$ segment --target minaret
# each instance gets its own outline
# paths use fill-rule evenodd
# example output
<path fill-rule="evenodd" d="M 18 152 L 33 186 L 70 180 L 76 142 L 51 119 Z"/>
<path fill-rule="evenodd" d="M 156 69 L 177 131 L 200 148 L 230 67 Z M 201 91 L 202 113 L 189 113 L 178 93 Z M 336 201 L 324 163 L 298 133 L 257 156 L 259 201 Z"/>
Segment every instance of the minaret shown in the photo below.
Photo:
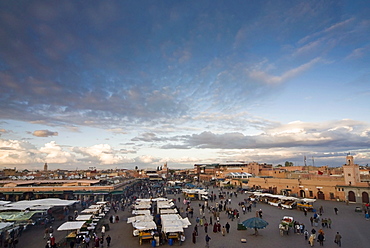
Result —
<path fill-rule="evenodd" d="M 44 171 L 48 171 L 48 166 L 46 162 L 44 165 Z"/>
<path fill-rule="evenodd" d="M 360 182 L 360 175 L 359 166 L 358 164 L 354 164 L 354 161 L 353 156 L 349 155 L 347 155 L 346 158 L 346 164 L 343 165 L 343 169 L 345 184 L 347 185 L 351 185 L 353 186 Z"/>

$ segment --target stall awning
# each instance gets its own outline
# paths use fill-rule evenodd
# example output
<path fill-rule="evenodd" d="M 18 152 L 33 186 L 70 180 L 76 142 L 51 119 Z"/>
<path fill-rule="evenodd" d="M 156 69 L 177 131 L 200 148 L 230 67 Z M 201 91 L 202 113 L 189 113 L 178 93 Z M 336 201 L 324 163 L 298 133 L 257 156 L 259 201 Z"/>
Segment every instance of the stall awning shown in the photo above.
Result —
<path fill-rule="evenodd" d="M 62 224 L 62 225 L 58 227 L 57 231 L 63 231 L 74 230 L 78 230 L 82 228 L 82 227 L 85 223 L 85 221 L 73 221 L 71 222 L 66 222 Z"/>

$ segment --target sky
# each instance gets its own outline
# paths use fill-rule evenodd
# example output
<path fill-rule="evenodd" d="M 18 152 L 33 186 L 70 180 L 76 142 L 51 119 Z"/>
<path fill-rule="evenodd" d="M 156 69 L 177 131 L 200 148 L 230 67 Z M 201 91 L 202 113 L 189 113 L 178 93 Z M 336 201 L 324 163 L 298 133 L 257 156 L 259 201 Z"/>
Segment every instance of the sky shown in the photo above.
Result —
<path fill-rule="evenodd" d="M 370 162 L 370 21 L 370 1 L 277 1 L 223 1 L 215 0 L 161 1 L 94 1 L 21 1 L 0 1 L 0 168 L 41 169 L 46 162 L 50 169 L 108 169 L 156 168 L 167 163 L 169 168 L 191 168 L 198 163 L 224 163 L 230 161 L 256 162 L 277 165 L 290 161 L 295 165 L 340 166 L 345 163 L 345 156 L 350 153 L 358 164 L 365 165 Z"/>

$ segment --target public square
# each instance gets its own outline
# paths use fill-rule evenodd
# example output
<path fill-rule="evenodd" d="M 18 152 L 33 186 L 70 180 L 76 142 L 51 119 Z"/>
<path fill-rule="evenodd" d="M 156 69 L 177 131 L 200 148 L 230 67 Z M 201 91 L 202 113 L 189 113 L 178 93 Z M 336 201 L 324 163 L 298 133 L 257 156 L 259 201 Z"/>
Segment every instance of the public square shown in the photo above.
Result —
<path fill-rule="evenodd" d="M 311 247 L 302 234 L 295 234 L 292 229 L 288 235 L 280 236 L 278 226 L 283 216 L 292 216 L 297 221 L 304 224 L 307 230 L 311 231 L 312 227 L 309 218 L 314 214 L 310 212 L 305 216 L 303 211 L 286 209 L 282 209 L 263 203 L 258 203 L 256 207 L 252 207 L 252 211 L 243 215 L 238 204 L 250 195 L 248 194 L 240 194 L 236 197 L 232 197 L 231 208 L 239 209 L 240 213 L 239 222 L 243 221 L 256 215 L 255 211 L 261 209 L 263 212 L 263 218 L 270 224 L 264 229 L 260 229 L 258 236 L 253 235 L 255 230 L 237 230 L 237 226 L 238 220 L 231 221 L 224 212 L 220 212 L 220 224 L 225 225 L 227 221 L 231 224 L 230 232 L 224 236 L 219 232 L 214 234 L 210 225 L 208 229 L 208 233 L 211 238 L 210 243 L 210 247 L 215 247 L 219 248 L 228 247 L 269 247 L 280 248 Z M 331 218 L 332 222 L 332 229 L 324 228 L 325 238 L 324 247 L 338 247 L 334 242 L 334 237 L 337 231 L 342 235 L 342 247 L 369 247 L 370 241 L 369 229 L 370 221 L 366 221 L 363 213 L 356 212 L 355 207 L 361 207 L 361 204 L 351 204 L 347 205 L 343 202 L 317 200 L 314 204 L 315 208 L 323 207 L 323 218 Z M 109 231 L 105 232 L 112 237 L 111 247 L 115 248 L 122 247 L 140 247 L 139 242 L 139 238 L 132 235 L 132 225 L 126 223 L 128 217 L 132 217 L 131 210 L 127 209 L 123 211 L 118 210 L 117 214 L 121 217 L 119 223 L 109 224 Z M 185 233 L 186 239 L 182 246 L 187 247 L 206 247 L 204 228 L 199 226 L 197 239 L 195 245 L 192 241 L 192 234 L 196 221 L 196 217 L 199 216 L 199 203 L 203 204 L 203 201 L 192 201 L 191 205 L 194 209 L 194 217 L 189 219 L 192 224 L 189 228 L 185 229 Z M 19 242 L 18 247 L 23 247 L 36 248 L 45 247 L 46 242 L 43 238 L 44 229 L 41 227 L 34 227 L 24 232 Z M 66 232 L 62 232 L 54 231 L 57 242 L 65 238 Z M 65 221 L 56 221 L 53 225 L 55 230 Z M 167 195 L 168 198 L 183 198 L 182 194 L 175 195 Z M 111 211 L 102 222 L 108 224 L 110 214 L 116 214 Z M 148 241 L 142 243 L 141 247 L 152 247 L 151 243 Z M 334 209 L 336 206 L 339 210 L 338 215 L 335 215 Z M 176 203 L 179 208 L 183 206 L 181 201 Z M 207 210 L 205 215 L 208 221 L 210 215 Z M 246 239 L 247 243 L 241 243 L 241 239 Z M 159 245 L 165 247 L 170 247 L 170 244 Z M 100 228 L 98 228 L 95 233 L 100 234 Z M 179 242 L 175 242 L 173 246 L 179 246 Z M 218 189 L 211 189 L 217 194 Z M 313 227 L 318 231 L 321 227 Z M 319 242 L 315 242 L 315 246 L 319 246 Z M 209 202 L 210 206 L 216 202 Z"/>

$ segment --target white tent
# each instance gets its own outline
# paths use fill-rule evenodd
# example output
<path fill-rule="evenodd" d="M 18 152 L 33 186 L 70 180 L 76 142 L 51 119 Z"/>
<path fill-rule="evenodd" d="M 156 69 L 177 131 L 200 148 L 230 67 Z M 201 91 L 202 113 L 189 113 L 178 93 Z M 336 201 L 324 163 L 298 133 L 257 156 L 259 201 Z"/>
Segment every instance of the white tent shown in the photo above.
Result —
<path fill-rule="evenodd" d="M 150 213 L 151 215 L 150 210 L 134 210 L 133 209 L 132 214 L 137 215 L 150 215 Z"/>
<path fill-rule="evenodd" d="M 97 213 L 100 211 L 97 209 L 85 209 L 81 211 L 81 213 L 86 214 L 92 214 Z"/>
<path fill-rule="evenodd" d="M 157 227 L 154 221 L 140 221 L 136 222 L 133 222 L 132 224 L 134 228 L 141 231 L 148 230 L 152 230 L 157 229 Z"/>
<path fill-rule="evenodd" d="M 149 215 L 137 215 L 139 216 L 130 217 L 127 219 L 127 223 L 140 222 L 140 221 L 142 222 L 146 222 L 153 221 L 153 216 Z"/>
<path fill-rule="evenodd" d="M 76 221 L 86 221 L 90 220 L 93 216 L 94 215 L 79 215 L 76 217 Z"/>
<path fill-rule="evenodd" d="M 160 209 L 160 214 L 174 214 L 178 213 L 177 209 Z"/>
<path fill-rule="evenodd" d="M 0 222 L 0 230 L 3 230 L 4 228 L 12 226 L 14 223 L 15 222 Z"/>
<path fill-rule="evenodd" d="M 85 221 L 72 221 L 70 222 L 66 222 L 62 224 L 62 225 L 58 227 L 57 231 L 64 231 L 73 230 L 77 230 L 81 229 L 84 224 L 85 224 Z"/>

